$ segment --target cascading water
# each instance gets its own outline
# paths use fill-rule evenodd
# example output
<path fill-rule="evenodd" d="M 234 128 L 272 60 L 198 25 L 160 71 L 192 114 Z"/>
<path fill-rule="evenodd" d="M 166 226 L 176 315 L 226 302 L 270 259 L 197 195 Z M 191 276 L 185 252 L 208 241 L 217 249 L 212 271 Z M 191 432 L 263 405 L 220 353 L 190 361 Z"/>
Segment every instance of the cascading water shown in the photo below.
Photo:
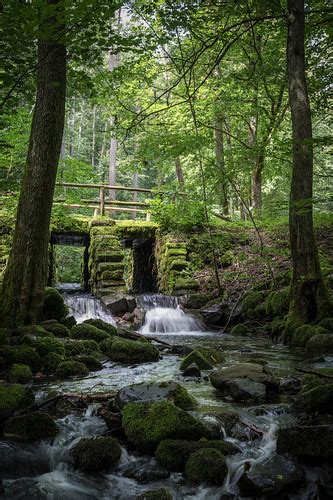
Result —
<path fill-rule="evenodd" d="M 179 305 L 176 297 L 159 295 L 143 295 L 137 299 L 139 304 L 145 309 L 146 313 L 145 322 L 140 331 L 144 334 L 159 333 L 157 334 L 188 333 L 203 333 L 203 329 L 198 320 L 186 314 Z"/>
<path fill-rule="evenodd" d="M 74 316 L 78 324 L 88 319 L 101 319 L 106 322 L 115 325 L 116 323 L 111 313 L 106 310 L 102 305 L 101 301 L 92 296 L 88 294 L 81 293 L 75 294 L 64 294 L 64 299 L 66 304 L 69 309 L 69 314 Z"/>

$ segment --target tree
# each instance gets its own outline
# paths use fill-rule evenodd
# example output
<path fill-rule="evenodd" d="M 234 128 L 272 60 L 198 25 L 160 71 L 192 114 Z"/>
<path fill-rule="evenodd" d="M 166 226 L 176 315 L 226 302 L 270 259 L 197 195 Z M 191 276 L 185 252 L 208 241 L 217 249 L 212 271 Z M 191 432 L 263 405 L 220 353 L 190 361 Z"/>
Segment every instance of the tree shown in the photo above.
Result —
<path fill-rule="evenodd" d="M 288 0 L 288 27 L 287 50 L 288 82 L 289 99 L 291 111 L 292 125 L 293 160 L 290 202 L 289 224 L 291 253 L 293 266 L 290 300 L 290 312 L 297 319 L 303 322 L 311 322 L 328 312 L 329 302 L 327 293 L 320 270 L 319 257 L 314 234 L 313 223 L 313 155 L 311 113 L 307 87 L 305 68 L 304 39 L 304 26 L 305 22 L 304 9 L 304 0 Z"/>

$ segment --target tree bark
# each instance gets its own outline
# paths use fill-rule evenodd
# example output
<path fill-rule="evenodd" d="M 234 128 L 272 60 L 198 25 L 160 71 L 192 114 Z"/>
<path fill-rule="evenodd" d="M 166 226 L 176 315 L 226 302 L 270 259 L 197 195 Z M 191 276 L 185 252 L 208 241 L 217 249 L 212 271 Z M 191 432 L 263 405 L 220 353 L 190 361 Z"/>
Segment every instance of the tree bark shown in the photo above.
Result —
<path fill-rule="evenodd" d="M 291 110 L 292 126 L 293 160 L 290 200 L 289 223 L 291 252 L 293 269 L 290 298 L 290 311 L 293 316 L 302 322 L 311 322 L 327 313 L 329 305 L 327 292 L 324 285 L 320 269 L 318 252 L 315 239 L 313 225 L 313 202 L 312 198 L 313 172 L 313 155 L 311 114 L 306 81 L 304 45 L 304 0 L 288 0 L 288 28 L 287 51 L 288 81 L 289 101 Z"/>
<path fill-rule="evenodd" d="M 251 202 L 253 210 L 261 210 L 262 206 L 262 173 L 264 165 L 264 154 L 258 153 L 255 159 L 255 165 L 252 171 L 251 178 Z"/>
<path fill-rule="evenodd" d="M 65 114 L 66 66 L 66 49 L 64 45 L 55 41 L 60 33 L 55 33 L 54 18 L 50 18 L 43 26 L 43 35 L 38 44 L 37 86 L 36 103 L 33 116 L 27 159 L 21 188 L 12 248 L 4 277 L 1 300 L 1 309 L 4 325 L 12 326 L 37 322 L 41 317 L 44 291 L 48 276 L 48 259 L 49 225 L 57 170 L 63 133 Z M 58 3 L 51 0 L 47 3 Z"/>
<path fill-rule="evenodd" d="M 91 155 L 91 163 L 94 168 L 95 164 L 95 154 L 96 136 L 96 106 L 94 106 L 93 109 L 92 131 L 92 136 Z"/>
<path fill-rule="evenodd" d="M 183 192 L 185 188 L 185 182 L 182 168 L 181 164 L 180 157 L 176 157 L 175 160 L 175 166 L 176 174 L 179 186 L 180 191 Z"/>
<path fill-rule="evenodd" d="M 222 129 L 224 120 L 222 114 L 217 114 L 215 118 L 214 131 L 215 129 L 215 153 L 216 163 L 219 171 L 220 181 L 219 185 L 220 187 L 220 201 L 223 211 L 224 216 L 229 214 L 228 206 L 228 202 L 227 183 L 225 166 L 224 151 L 224 138 Z"/>
<path fill-rule="evenodd" d="M 137 171 L 136 171 L 133 176 L 133 187 L 135 188 L 139 187 L 139 175 Z M 137 202 L 138 200 L 138 192 L 133 190 L 132 199 L 133 202 Z M 135 211 L 133 212 L 132 213 L 132 219 L 135 220 L 137 215 L 137 212 Z"/>

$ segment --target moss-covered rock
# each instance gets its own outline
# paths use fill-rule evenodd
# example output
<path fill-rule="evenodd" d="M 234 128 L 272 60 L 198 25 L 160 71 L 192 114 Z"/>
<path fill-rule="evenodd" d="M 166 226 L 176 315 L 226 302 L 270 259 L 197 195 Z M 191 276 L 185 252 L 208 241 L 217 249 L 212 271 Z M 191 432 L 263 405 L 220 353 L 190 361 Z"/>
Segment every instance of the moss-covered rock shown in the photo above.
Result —
<path fill-rule="evenodd" d="M 43 371 L 48 374 L 54 373 L 56 370 L 59 364 L 64 361 L 64 356 L 61 355 L 57 353 L 49 352 L 43 359 Z"/>
<path fill-rule="evenodd" d="M 4 345 L 0 347 L 0 356 L 2 357 L 5 369 L 8 368 L 17 362 L 17 352 L 15 348 L 10 346 Z"/>
<path fill-rule="evenodd" d="M 142 493 L 138 498 L 140 500 L 173 500 L 173 497 L 170 491 L 164 488 L 159 488 L 152 490 L 148 490 Z"/>
<path fill-rule="evenodd" d="M 210 448 L 203 448 L 191 454 L 185 466 L 185 474 L 188 479 L 196 484 L 203 483 L 211 485 L 222 485 L 227 473 L 227 466 L 225 462 L 224 455 L 216 449 Z"/>
<path fill-rule="evenodd" d="M 45 325 L 45 329 L 49 332 L 51 332 L 54 336 L 58 337 L 65 338 L 70 336 L 70 329 L 65 326 L 64 324 L 60 323 L 55 323 L 53 324 Z"/>
<path fill-rule="evenodd" d="M 103 341 L 100 345 L 101 351 L 113 361 L 128 364 L 135 364 L 158 361 L 159 357 L 159 352 L 157 348 L 149 343 L 125 339 L 118 337 L 114 337 Z"/>
<path fill-rule="evenodd" d="M 88 324 L 93 326 L 109 334 L 110 335 L 117 335 L 117 328 L 114 326 L 100 319 L 88 319 L 83 322 L 83 324 Z"/>
<path fill-rule="evenodd" d="M 316 413 L 323 414 L 333 414 L 333 382 L 325 384 L 322 383 L 324 379 L 314 376 L 312 377 L 312 383 L 305 385 L 297 396 L 294 402 L 294 409 L 298 412 L 312 414 Z M 327 379 L 328 382 L 331 379 Z"/>
<path fill-rule="evenodd" d="M 16 330 L 16 333 L 22 337 L 22 339 L 23 343 L 25 339 L 29 339 L 26 341 L 31 344 L 33 337 L 53 337 L 53 336 L 52 332 L 48 331 L 43 327 L 39 325 L 27 325 L 22 327 L 21 327 Z M 29 341 L 30 338 L 30 342 Z"/>
<path fill-rule="evenodd" d="M 183 472 L 187 461 L 191 455 L 193 453 L 200 449 L 207 448 L 213 448 L 218 450 L 224 455 L 230 455 L 239 452 L 239 449 L 231 443 L 220 440 L 203 440 L 199 441 L 175 440 L 168 439 L 161 442 L 157 448 L 155 455 L 158 462 L 169 470 L 175 472 Z"/>
<path fill-rule="evenodd" d="M 274 316 L 283 316 L 288 313 L 289 307 L 289 295 L 290 291 L 289 287 L 283 289 L 271 292 L 268 297 L 266 301 L 266 311 L 267 315 Z"/>
<path fill-rule="evenodd" d="M 277 449 L 277 453 L 287 453 L 295 456 L 316 458 L 320 460 L 333 458 L 333 428 L 329 425 L 310 425 L 308 426 L 302 426 L 282 427 L 278 430 Z"/>
<path fill-rule="evenodd" d="M 26 388 L 21 385 L 17 384 L 10 385 L 0 385 L 0 424 L 16 412 L 17 410 L 26 408 L 33 404 L 34 400 L 34 396 L 31 389 Z"/>
<path fill-rule="evenodd" d="M 265 292 L 261 291 L 252 291 L 248 293 L 247 293 L 243 299 L 242 302 L 242 312 L 244 316 L 250 318 L 256 318 L 255 309 L 259 303 L 260 304 L 264 301 L 265 297 Z"/>
<path fill-rule="evenodd" d="M 68 309 L 64 302 L 63 296 L 59 292 L 59 291 L 53 288 L 49 287 L 46 288 L 44 296 L 43 315 L 45 319 L 55 319 L 58 321 L 60 321 L 68 315 Z"/>
<path fill-rule="evenodd" d="M 207 347 L 199 347 L 193 351 L 186 356 L 181 362 L 180 369 L 183 371 L 194 362 L 200 370 L 208 370 L 213 368 L 213 366 L 217 365 L 225 361 L 222 355 L 218 350 Z"/>
<path fill-rule="evenodd" d="M 318 352 L 327 354 L 329 353 L 333 353 L 333 334 L 328 333 L 322 334 L 324 333 L 317 333 L 316 335 L 312 336 L 306 345 L 306 351 Z M 318 327 L 319 330 L 322 327 Z M 326 330 L 323 331 L 327 332 Z"/>
<path fill-rule="evenodd" d="M 74 341 L 70 341 L 65 344 L 65 352 L 67 356 L 71 357 L 71 356 L 87 354 L 88 355 L 93 354 L 100 351 L 99 346 L 96 341 L 92 340 L 72 340 Z"/>
<path fill-rule="evenodd" d="M 115 438 L 102 436 L 95 438 L 86 438 L 82 439 L 73 447 L 71 451 L 74 461 L 76 467 L 87 473 L 95 473 L 104 471 L 117 464 L 121 456 L 121 448 L 118 442 Z"/>
<path fill-rule="evenodd" d="M 323 328 L 327 330 L 329 333 L 333 333 L 333 318 L 325 318 L 321 320 L 318 326 Z"/>
<path fill-rule="evenodd" d="M 57 365 L 56 372 L 55 371 L 56 376 L 63 379 L 75 376 L 83 376 L 87 374 L 88 374 L 89 370 L 87 368 L 85 364 L 75 361 L 70 360 L 72 361 L 63 361 Z"/>
<path fill-rule="evenodd" d="M 51 352 L 54 352 L 58 354 L 63 355 L 65 354 L 65 348 L 63 343 L 59 340 L 53 337 L 45 337 L 43 338 L 38 338 L 33 342 L 33 346 L 37 352 L 42 358 Z"/>
<path fill-rule="evenodd" d="M 72 327 L 76 325 L 76 320 L 74 316 L 67 316 L 67 317 L 62 319 L 61 321 L 61 325 L 62 324 L 68 328 L 70 331 Z"/>
<path fill-rule="evenodd" d="M 327 330 L 318 326 L 312 325 L 307 324 L 299 327 L 293 332 L 292 337 L 292 347 L 305 347 L 310 339 L 314 336 L 317 335 L 327 334 Z"/>
<path fill-rule="evenodd" d="M 37 440 L 50 437 L 54 437 L 58 432 L 58 428 L 53 418 L 48 414 L 44 412 L 33 412 L 19 416 L 14 416 L 8 419 L 4 427 L 4 433 L 5 437 L 22 441 Z"/>
<path fill-rule="evenodd" d="M 29 366 L 33 374 L 35 374 L 41 370 L 43 365 L 42 359 L 38 352 L 32 347 L 23 345 L 17 347 L 15 359 L 18 364 L 24 364 Z"/>
<path fill-rule="evenodd" d="M 90 324 L 84 323 L 73 326 L 71 332 L 71 338 L 79 340 L 93 340 L 99 343 L 108 338 L 109 338 L 109 334 L 105 331 L 98 328 Z"/>
<path fill-rule="evenodd" d="M 230 333 L 231 335 L 240 336 L 246 336 L 248 333 L 248 329 L 246 325 L 242 323 L 235 325 L 232 329 Z"/>
<path fill-rule="evenodd" d="M 98 371 L 102 369 L 102 365 L 100 361 L 93 356 L 91 355 L 79 355 L 72 358 L 74 362 L 75 361 L 76 361 L 80 363 L 83 363 L 89 371 Z"/>
<path fill-rule="evenodd" d="M 160 442 L 166 439 L 181 439 L 198 440 L 202 437 L 206 437 L 210 435 L 208 429 L 200 422 L 184 411 L 167 401 L 162 402 L 144 403 L 130 403 L 126 405 L 123 411 L 122 423 L 126 436 L 131 443 L 143 452 L 154 453 Z"/>
<path fill-rule="evenodd" d="M 28 365 L 22 364 L 14 364 L 10 369 L 8 374 L 8 378 L 9 382 L 14 383 L 25 384 L 29 383 L 32 379 L 32 372 Z"/>

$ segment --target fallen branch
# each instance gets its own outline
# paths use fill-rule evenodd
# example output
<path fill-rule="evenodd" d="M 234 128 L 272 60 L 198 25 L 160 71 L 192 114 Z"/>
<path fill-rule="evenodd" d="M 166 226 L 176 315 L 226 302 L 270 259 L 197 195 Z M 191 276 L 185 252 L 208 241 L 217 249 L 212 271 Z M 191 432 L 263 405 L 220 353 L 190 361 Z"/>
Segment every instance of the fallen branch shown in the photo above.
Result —
<path fill-rule="evenodd" d="M 217 213 L 212 211 L 211 210 L 211 214 L 227 222 L 231 222 L 231 218 Z"/>
<path fill-rule="evenodd" d="M 149 341 L 154 341 L 163 345 L 165 345 L 169 347 L 173 347 L 170 344 L 156 337 L 147 337 L 144 335 L 138 332 L 129 330 L 125 328 L 120 328 L 118 331 L 119 336 L 124 337 L 122 338 L 136 339 L 143 338 Z"/>
<path fill-rule="evenodd" d="M 325 374 L 318 372 L 314 370 L 306 369 L 298 367 L 297 366 L 296 371 L 307 374 L 309 374 L 317 376 L 321 378 L 324 378 L 333 379 L 333 375 Z"/>

